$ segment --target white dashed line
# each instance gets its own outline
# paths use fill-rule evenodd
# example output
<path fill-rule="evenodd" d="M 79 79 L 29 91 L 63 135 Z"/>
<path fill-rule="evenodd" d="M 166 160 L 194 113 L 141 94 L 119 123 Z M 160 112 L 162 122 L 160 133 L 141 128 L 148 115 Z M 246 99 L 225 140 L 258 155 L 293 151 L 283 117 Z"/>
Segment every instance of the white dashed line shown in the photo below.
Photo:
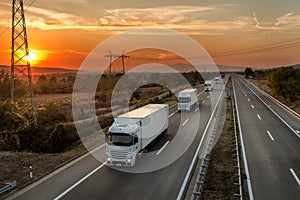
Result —
<path fill-rule="evenodd" d="M 186 119 L 183 123 L 182 125 L 184 126 L 189 120 L 190 119 Z"/>
<path fill-rule="evenodd" d="M 250 102 L 250 99 L 248 97 L 248 102 Z"/>
<path fill-rule="evenodd" d="M 202 103 L 203 105 L 205 102 L 205 100 L 203 100 Z"/>
<path fill-rule="evenodd" d="M 289 169 L 295 179 L 299 186 L 300 186 L 300 181 L 296 174 L 292 168 Z"/>
<path fill-rule="evenodd" d="M 209 98 L 209 96 L 206 97 Z"/>
<path fill-rule="evenodd" d="M 244 95 L 247 96 L 247 94 Z"/>
<path fill-rule="evenodd" d="M 254 106 L 252 105 L 251 106 L 254 110 Z"/>
<path fill-rule="evenodd" d="M 258 119 L 261 120 L 261 118 L 259 114 L 257 114 Z"/>
<path fill-rule="evenodd" d="M 271 131 L 267 131 L 268 134 L 272 141 L 274 141 L 274 139 L 270 132 Z"/>
<path fill-rule="evenodd" d="M 173 113 L 168 116 L 169 118 L 173 116 L 175 113 L 176 112 Z"/>
<path fill-rule="evenodd" d="M 300 133 L 300 131 L 298 130 L 295 131 L 298 133 Z"/>
<path fill-rule="evenodd" d="M 195 112 L 197 112 L 199 109 L 200 108 L 196 108 Z"/>
<path fill-rule="evenodd" d="M 164 148 L 168 145 L 169 141 L 167 141 L 164 145 L 156 154 L 157 155 L 159 155 Z"/>

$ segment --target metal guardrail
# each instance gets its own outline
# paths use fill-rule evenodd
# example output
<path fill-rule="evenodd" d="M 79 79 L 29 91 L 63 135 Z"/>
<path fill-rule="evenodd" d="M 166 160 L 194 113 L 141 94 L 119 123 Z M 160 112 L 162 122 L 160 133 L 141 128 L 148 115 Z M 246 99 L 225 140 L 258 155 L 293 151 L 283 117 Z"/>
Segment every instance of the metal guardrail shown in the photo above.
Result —
<path fill-rule="evenodd" d="M 233 130 L 232 141 L 233 139 L 232 145 L 233 151 L 232 149 L 233 167 L 233 171 L 234 169 L 233 176 L 233 188 L 234 190 L 233 199 L 238 199 L 242 200 L 243 199 L 242 192 L 242 186 L 241 173 L 240 160 L 239 149 L 237 131 L 237 127 L 235 115 L 234 103 L 233 100 L 231 102 L 233 118 L 232 122 L 233 128 L 232 126 Z"/>
<path fill-rule="evenodd" d="M 17 180 L 12 180 L 14 181 L 10 181 L 3 183 L 6 185 L 1 188 L 0 189 L 0 195 L 8 191 L 9 191 L 14 187 L 15 187 L 17 182 L 15 181 Z"/>
<path fill-rule="evenodd" d="M 216 116 L 215 116 L 211 132 L 205 152 L 204 157 L 202 160 L 200 168 L 194 186 L 191 198 L 191 200 L 197 200 L 201 199 L 201 196 L 205 182 L 208 167 L 210 159 L 210 153 L 218 139 L 218 134 L 221 133 L 222 129 L 223 128 L 219 126 L 222 124 L 222 120 L 226 120 L 224 118 L 226 113 L 225 106 L 225 98 L 220 100 L 222 101 L 221 102 L 218 108 Z"/>

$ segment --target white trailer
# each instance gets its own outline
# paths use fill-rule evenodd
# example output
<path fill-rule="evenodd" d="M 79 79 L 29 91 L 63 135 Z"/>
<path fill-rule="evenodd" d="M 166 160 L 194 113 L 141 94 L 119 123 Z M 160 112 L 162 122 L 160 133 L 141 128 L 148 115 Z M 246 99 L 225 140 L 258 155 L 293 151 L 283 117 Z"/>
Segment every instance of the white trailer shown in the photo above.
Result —
<path fill-rule="evenodd" d="M 220 83 L 220 77 L 216 77 L 215 76 L 214 81 L 216 84 Z"/>
<path fill-rule="evenodd" d="M 169 106 L 166 104 L 149 104 L 145 106 L 120 115 L 114 119 L 114 122 L 106 135 L 106 157 L 107 165 L 128 166 L 133 166 L 136 161 L 136 155 L 141 151 L 148 147 L 152 143 L 162 135 L 167 132 L 169 121 L 168 123 Z"/>
<path fill-rule="evenodd" d="M 186 89 L 184 90 L 179 92 L 178 97 L 178 111 L 192 111 L 197 105 L 198 100 L 197 97 L 197 89 Z"/>
<path fill-rule="evenodd" d="M 209 80 L 211 81 L 205 81 L 204 90 L 207 91 L 212 91 L 213 89 L 214 84 L 213 81 Z"/>

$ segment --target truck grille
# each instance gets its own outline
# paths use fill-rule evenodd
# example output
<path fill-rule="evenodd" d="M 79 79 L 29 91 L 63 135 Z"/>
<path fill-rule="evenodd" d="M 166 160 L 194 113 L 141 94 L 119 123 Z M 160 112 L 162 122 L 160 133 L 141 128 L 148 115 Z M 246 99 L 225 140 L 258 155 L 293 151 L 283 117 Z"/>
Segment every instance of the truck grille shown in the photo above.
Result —
<path fill-rule="evenodd" d="M 129 156 L 130 152 L 125 151 L 111 150 L 110 153 L 112 157 L 112 159 L 121 159 L 119 160 L 123 159 L 122 160 L 127 158 Z"/>

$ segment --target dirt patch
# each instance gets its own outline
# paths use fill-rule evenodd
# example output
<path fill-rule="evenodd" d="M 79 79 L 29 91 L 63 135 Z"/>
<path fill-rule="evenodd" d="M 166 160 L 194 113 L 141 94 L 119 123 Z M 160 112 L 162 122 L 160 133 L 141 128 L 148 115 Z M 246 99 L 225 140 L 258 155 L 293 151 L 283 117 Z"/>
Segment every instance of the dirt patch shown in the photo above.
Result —
<path fill-rule="evenodd" d="M 63 153 L 57 154 L 43 154 L 23 152 L 0 152 L 0 161 L 1 159 L 0 168 L 0 182 L 2 183 L 7 181 L 16 180 L 17 182 L 17 188 L 18 188 L 32 181 L 36 180 L 41 176 L 46 174 L 52 171 L 62 164 L 79 155 L 85 152 L 85 148 L 81 145 L 77 145 L 77 147 L 69 151 Z M 29 166 L 32 166 L 33 170 L 33 179 L 30 179 L 29 174 Z"/>

